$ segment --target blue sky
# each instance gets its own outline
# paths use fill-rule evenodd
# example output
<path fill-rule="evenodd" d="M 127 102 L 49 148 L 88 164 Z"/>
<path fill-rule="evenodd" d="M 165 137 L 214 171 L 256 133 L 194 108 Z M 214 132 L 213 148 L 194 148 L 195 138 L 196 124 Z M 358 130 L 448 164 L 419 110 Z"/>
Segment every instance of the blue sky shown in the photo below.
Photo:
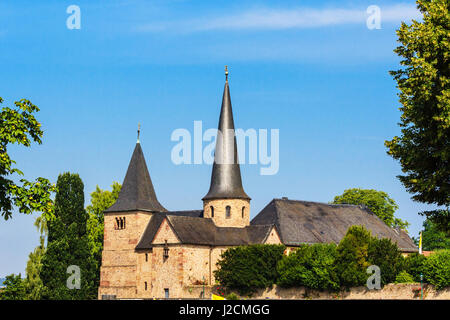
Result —
<path fill-rule="evenodd" d="M 27 148 L 11 147 L 9 151 L 29 180 L 41 176 L 56 181 L 58 174 L 67 171 L 79 173 L 85 183 L 86 205 L 96 185 L 106 189 L 115 181 L 122 181 L 135 144 L 137 123 L 141 123 L 141 142 L 159 200 L 168 210 L 201 209 L 201 199 L 208 191 L 211 169 L 209 165 L 173 165 L 170 156 L 175 143 L 170 140 L 171 133 L 179 127 L 193 131 L 193 121 L 202 120 L 204 128 L 216 128 L 224 82 L 223 65 L 229 65 L 231 94 L 236 128 L 280 129 L 280 166 L 277 175 L 261 176 L 257 165 L 242 165 L 244 189 L 252 198 L 251 217 L 255 216 L 272 198 L 286 196 L 293 199 L 327 202 L 346 189 L 354 187 L 371 188 L 387 192 L 400 205 L 396 215 L 411 222 L 410 234 L 416 236 L 424 219 L 416 213 L 430 207 L 412 201 L 396 177 L 401 171 L 399 164 L 387 155 L 383 142 L 400 133 L 397 89 L 388 71 L 398 68 L 399 58 L 392 52 L 396 45 L 395 29 L 403 22 L 419 17 L 412 1 L 201 1 L 54 1 L 0 1 L 0 94 L 8 107 L 19 98 L 28 98 L 41 108 L 38 117 L 45 131 L 42 145 Z M 10 273 L 24 272 L 28 254 L 38 245 L 38 234 L 33 225 L 36 215 L 15 214 L 12 220 L 0 222 L 0 277 Z M 67 7 L 74 4 L 81 8 L 81 30 L 70 30 L 66 27 Z M 375 4 L 381 8 L 381 29 L 368 30 L 366 8 Z"/>

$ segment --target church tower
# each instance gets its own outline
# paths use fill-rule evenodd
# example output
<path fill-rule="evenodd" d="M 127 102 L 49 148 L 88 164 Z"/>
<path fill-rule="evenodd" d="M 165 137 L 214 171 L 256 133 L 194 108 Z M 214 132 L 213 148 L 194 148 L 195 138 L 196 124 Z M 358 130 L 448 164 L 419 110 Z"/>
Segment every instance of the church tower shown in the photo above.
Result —
<path fill-rule="evenodd" d="M 138 284 L 142 282 L 138 271 L 138 263 L 135 248 L 153 213 L 168 211 L 158 202 L 139 140 L 139 129 L 138 131 L 138 140 L 135 147 L 117 200 L 111 207 L 104 211 L 104 245 L 102 253 L 102 262 L 100 274 L 99 299 L 120 298 L 134 298 L 138 292 Z"/>
<path fill-rule="evenodd" d="M 250 198 L 243 189 L 239 163 L 238 160 L 237 147 L 234 124 L 228 81 L 228 71 L 226 66 L 225 69 L 226 80 L 223 95 L 221 110 L 218 127 L 215 154 L 209 191 L 203 199 L 204 218 L 212 218 L 215 224 L 220 227 L 247 227 L 250 223 Z"/>

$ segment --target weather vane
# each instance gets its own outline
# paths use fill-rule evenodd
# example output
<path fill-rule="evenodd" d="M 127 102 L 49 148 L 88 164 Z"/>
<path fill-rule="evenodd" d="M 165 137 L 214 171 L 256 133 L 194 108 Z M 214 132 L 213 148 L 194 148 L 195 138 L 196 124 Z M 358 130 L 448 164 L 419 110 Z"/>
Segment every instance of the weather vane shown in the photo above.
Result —
<path fill-rule="evenodd" d="M 228 82 L 228 69 L 226 64 L 225 69 L 226 82 Z"/>
<path fill-rule="evenodd" d="M 140 132 L 140 123 L 138 123 L 137 138 L 137 142 L 139 142 Z"/>

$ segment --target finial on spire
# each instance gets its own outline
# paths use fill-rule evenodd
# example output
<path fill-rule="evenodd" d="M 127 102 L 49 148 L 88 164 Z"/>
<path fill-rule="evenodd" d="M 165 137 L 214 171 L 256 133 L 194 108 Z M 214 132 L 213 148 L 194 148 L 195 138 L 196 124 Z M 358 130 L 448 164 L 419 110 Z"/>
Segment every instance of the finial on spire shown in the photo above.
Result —
<path fill-rule="evenodd" d="M 226 64 L 225 69 L 226 82 L 228 82 L 228 69 Z"/>
<path fill-rule="evenodd" d="M 140 143 L 139 136 L 140 138 L 140 123 L 138 123 L 137 138 L 137 143 Z"/>

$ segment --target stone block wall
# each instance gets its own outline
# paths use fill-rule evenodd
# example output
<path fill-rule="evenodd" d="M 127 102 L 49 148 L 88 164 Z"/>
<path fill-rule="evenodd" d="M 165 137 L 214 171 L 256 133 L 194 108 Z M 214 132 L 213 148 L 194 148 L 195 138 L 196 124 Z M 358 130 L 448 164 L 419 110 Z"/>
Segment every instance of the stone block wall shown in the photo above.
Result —
<path fill-rule="evenodd" d="M 241 199 L 219 199 L 215 200 L 204 200 L 204 218 L 212 218 L 215 224 L 219 227 L 240 227 L 242 228 L 250 224 L 250 201 Z M 226 217 L 226 206 L 230 206 L 231 210 L 231 214 L 230 219 Z M 214 209 L 214 217 L 212 217 L 211 207 L 215 208 Z M 242 217 L 242 208 L 244 208 L 244 217 Z"/>
<path fill-rule="evenodd" d="M 137 256 L 135 252 L 135 248 L 141 236 L 151 217 L 151 213 L 145 212 L 122 212 L 118 213 L 107 213 L 104 217 L 104 247 L 102 255 L 102 264 L 100 272 L 100 285 L 98 293 L 100 300 L 103 295 L 114 295 L 118 298 L 132 298 L 136 297 L 137 291 Z M 118 229 L 116 226 L 116 217 L 125 218 L 125 229 Z"/>

